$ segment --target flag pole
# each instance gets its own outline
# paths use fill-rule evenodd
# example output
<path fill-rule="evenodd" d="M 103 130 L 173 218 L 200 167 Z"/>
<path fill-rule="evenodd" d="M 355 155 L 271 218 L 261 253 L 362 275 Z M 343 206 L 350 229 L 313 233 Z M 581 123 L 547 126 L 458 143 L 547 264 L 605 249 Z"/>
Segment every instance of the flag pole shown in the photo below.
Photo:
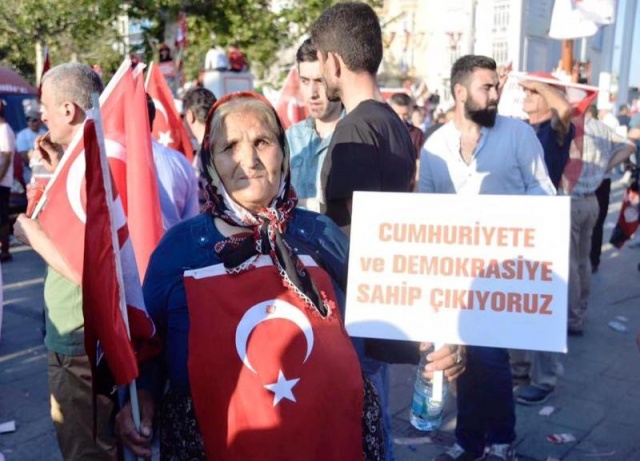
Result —
<path fill-rule="evenodd" d="M 104 133 L 100 108 L 100 101 L 98 93 L 92 93 L 91 98 L 92 98 L 93 116 L 100 154 L 101 169 L 106 192 L 107 202 L 111 224 L 112 245 L 114 249 L 115 255 L 116 276 L 119 289 L 119 305 L 121 313 L 129 339 L 131 338 L 124 288 L 124 282 L 121 261 L 119 255 L 120 249 L 114 221 L 112 201 L 113 199 L 113 188 L 111 182 L 110 171 L 106 153 Z M 133 418 L 136 429 L 139 433 L 141 424 L 140 410 L 136 382 L 135 378 L 129 385 L 130 400 Z"/>

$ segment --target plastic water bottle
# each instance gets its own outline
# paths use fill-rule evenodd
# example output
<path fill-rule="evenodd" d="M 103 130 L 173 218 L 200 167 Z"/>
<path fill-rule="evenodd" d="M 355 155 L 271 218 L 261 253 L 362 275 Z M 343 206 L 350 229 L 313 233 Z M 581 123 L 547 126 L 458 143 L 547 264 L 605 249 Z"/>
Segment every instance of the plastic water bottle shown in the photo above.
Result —
<path fill-rule="evenodd" d="M 443 382 L 443 393 L 441 402 L 432 400 L 432 386 L 431 382 L 423 377 L 422 373 L 427 362 L 426 357 L 428 352 L 422 353 L 422 355 L 417 371 L 414 385 L 414 389 L 410 414 L 410 423 L 417 429 L 421 431 L 435 431 L 442 425 L 444 403 L 448 388 L 446 382 Z"/>

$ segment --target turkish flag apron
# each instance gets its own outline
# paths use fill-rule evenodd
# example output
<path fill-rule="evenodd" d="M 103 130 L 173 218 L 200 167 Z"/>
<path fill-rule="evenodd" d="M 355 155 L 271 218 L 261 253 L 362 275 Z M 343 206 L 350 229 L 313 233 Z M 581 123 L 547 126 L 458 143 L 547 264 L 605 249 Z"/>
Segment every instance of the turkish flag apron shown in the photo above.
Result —
<path fill-rule="evenodd" d="M 240 274 L 227 274 L 222 264 L 184 272 L 190 322 L 188 365 L 191 393 L 208 460 L 235 461 L 300 461 L 363 460 L 362 437 L 363 383 L 359 361 L 341 320 L 332 284 L 327 273 L 308 256 L 300 256 L 317 286 L 333 303 L 329 315 L 325 319 L 313 308 L 305 305 L 293 291 L 285 286 L 270 258 L 262 255 L 253 268 Z"/>

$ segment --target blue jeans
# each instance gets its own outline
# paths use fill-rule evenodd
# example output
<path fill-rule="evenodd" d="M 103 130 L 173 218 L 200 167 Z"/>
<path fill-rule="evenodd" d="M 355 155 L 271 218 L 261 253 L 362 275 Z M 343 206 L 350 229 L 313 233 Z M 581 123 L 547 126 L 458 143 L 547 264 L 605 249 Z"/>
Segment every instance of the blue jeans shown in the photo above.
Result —
<path fill-rule="evenodd" d="M 506 349 L 484 347 L 468 346 L 466 370 L 457 380 L 457 398 L 458 414 L 455 434 L 459 445 L 467 451 L 479 456 L 483 453 L 485 445 L 500 444 L 511 444 L 515 439 L 515 412 L 512 385 L 512 380 L 508 353 Z"/>
<path fill-rule="evenodd" d="M 379 395 L 383 421 L 385 457 L 385 461 L 395 461 L 393 442 L 393 437 L 391 427 L 391 417 L 388 406 L 390 387 L 388 364 L 364 357 L 361 362 L 364 372 L 378 392 Z"/>

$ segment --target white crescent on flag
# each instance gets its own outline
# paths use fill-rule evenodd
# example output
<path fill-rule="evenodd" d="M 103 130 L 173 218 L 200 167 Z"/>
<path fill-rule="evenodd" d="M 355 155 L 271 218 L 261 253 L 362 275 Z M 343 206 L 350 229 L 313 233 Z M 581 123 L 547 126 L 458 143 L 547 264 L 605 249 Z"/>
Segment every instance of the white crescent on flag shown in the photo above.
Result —
<path fill-rule="evenodd" d="M 276 319 L 285 319 L 290 321 L 297 325 L 304 334 L 307 344 L 306 354 L 303 363 L 306 362 L 313 349 L 314 338 L 312 326 L 306 316 L 297 308 L 285 301 L 275 299 L 262 302 L 251 307 L 243 316 L 237 326 L 235 339 L 237 354 L 243 362 L 245 366 L 255 373 L 257 373 L 249 360 L 247 353 L 247 344 L 250 334 L 257 325 L 265 321 Z"/>
<path fill-rule="evenodd" d="M 170 122 L 169 121 L 168 115 L 166 109 L 162 103 L 157 99 L 152 99 L 152 100 L 157 111 L 158 111 L 163 114 L 166 123 Z"/>
<path fill-rule="evenodd" d="M 82 186 L 85 180 L 86 164 L 85 153 L 83 149 L 80 154 L 74 160 L 69 169 L 66 185 L 67 196 L 71 207 L 74 213 L 83 224 L 86 224 L 86 213 L 85 206 L 82 202 Z M 126 163 L 126 154 L 124 146 L 117 142 L 109 139 L 105 139 L 105 146 L 107 153 L 107 157 Z M 126 221 L 125 217 L 122 226 Z M 120 201 L 120 196 L 117 200 Z"/>

